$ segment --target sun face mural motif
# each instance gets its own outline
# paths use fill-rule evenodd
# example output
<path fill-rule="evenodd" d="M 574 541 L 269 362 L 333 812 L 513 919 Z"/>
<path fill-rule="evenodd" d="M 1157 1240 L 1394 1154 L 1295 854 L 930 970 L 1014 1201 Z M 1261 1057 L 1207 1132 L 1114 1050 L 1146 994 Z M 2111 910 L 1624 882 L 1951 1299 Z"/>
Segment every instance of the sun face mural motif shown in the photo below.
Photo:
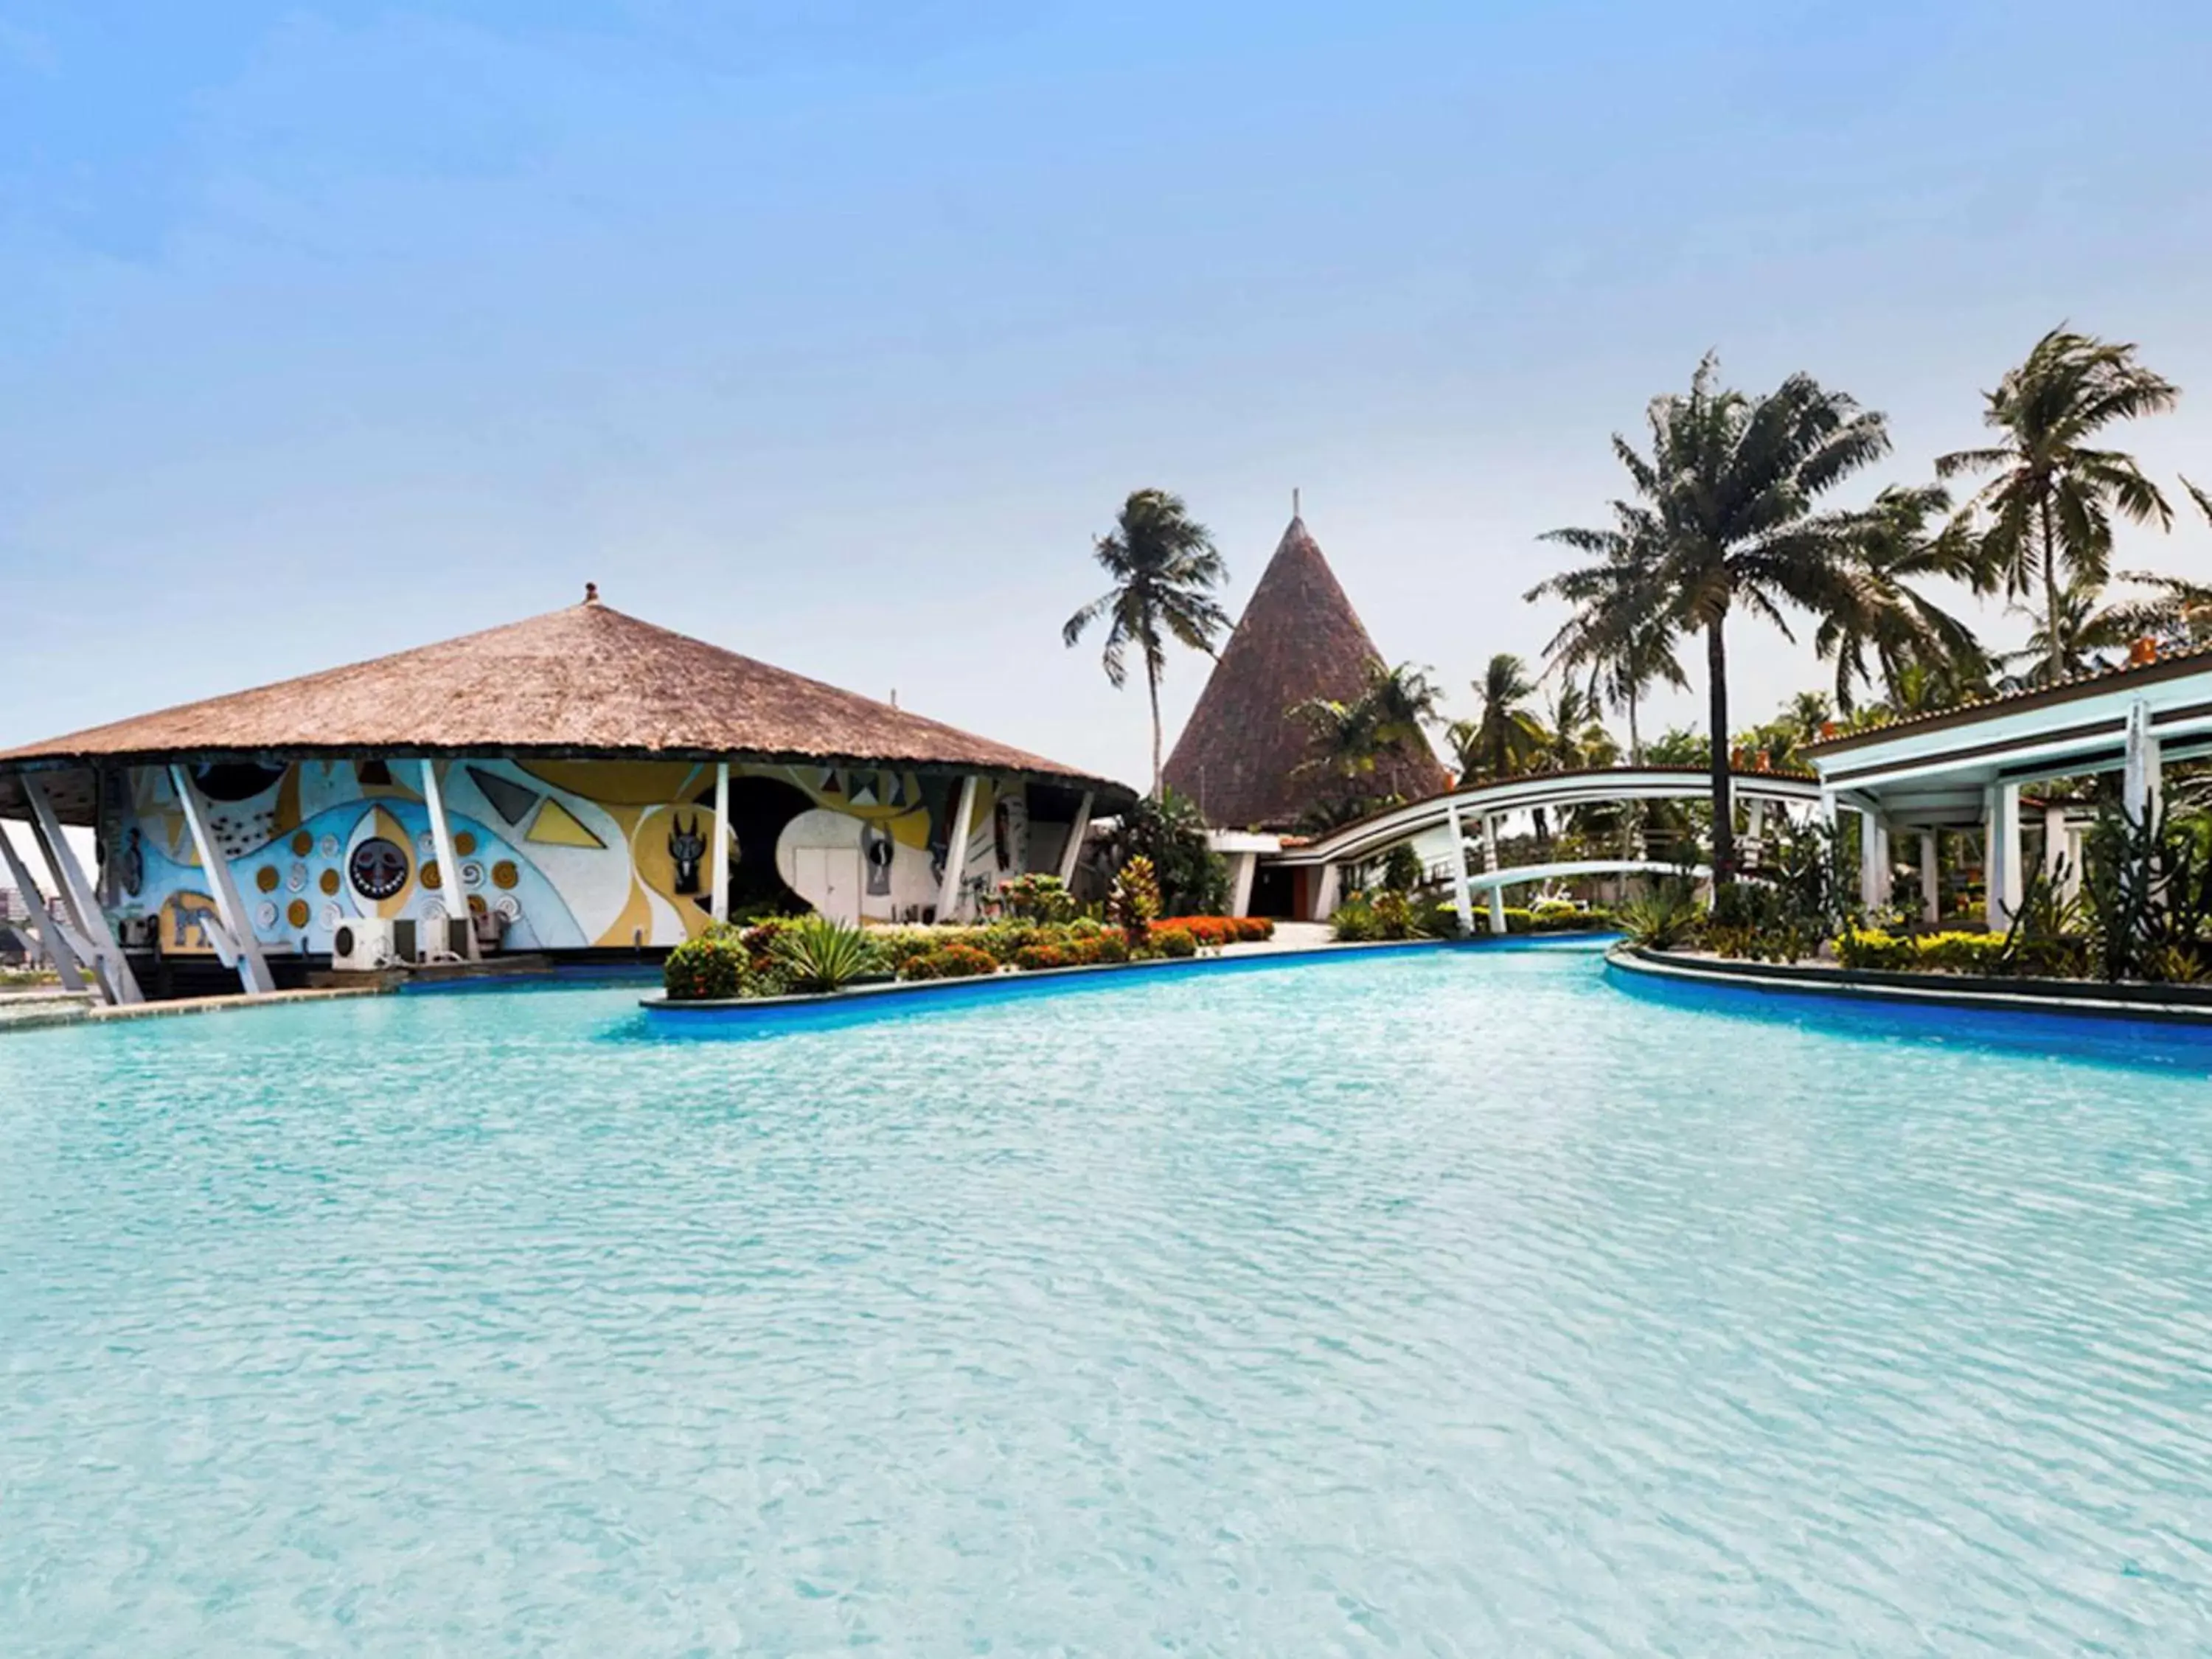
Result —
<path fill-rule="evenodd" d="M 356 846 L 349 862 L 349 875 L 355 890 L 363 896 L 376 901 L 388 899 L 399 892 L 407 883 L 410 864 L 404 850 L 382 836 L 373 836 Z"/>

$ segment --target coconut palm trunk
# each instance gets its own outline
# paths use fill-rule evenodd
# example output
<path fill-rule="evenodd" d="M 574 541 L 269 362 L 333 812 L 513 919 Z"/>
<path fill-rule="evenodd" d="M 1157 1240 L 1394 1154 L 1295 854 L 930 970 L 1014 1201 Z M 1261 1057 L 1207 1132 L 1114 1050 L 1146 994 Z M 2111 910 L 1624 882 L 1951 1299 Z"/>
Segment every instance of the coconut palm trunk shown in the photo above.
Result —
<path fill-rule="evenodd" d="M 1712 813 L 1712 878 L 1717 887 L 1734 880 L 1735 860 L 1729 743 L 1727 665 L 1723 615 L 1716 615 L 1707 624 L 1707 663 L 1709 679 L 1710 773 Z"/>
<path fill-rule="evenodd" d="M 1161 665 L 1157 659 L 1148 655 L 1146 665 L 1152 726 L 1152 798 L 1156 800 L 1161 799 L 1163 781 L 1163 726 L 1159 695 Z"/>
<path fill-rule="evenodd" d="M 2051 684 L 2057 684 L 2064 678 L 2064 642 L 2062 639 L 2061 594 L 2057 577 L 2057 547 L 2053 528 L 2050 491 L 2047 484 L 2040 494 L 2039 505 L 2042 547 L 2042 571 L 2046 595 L 2046 641 Z"/>

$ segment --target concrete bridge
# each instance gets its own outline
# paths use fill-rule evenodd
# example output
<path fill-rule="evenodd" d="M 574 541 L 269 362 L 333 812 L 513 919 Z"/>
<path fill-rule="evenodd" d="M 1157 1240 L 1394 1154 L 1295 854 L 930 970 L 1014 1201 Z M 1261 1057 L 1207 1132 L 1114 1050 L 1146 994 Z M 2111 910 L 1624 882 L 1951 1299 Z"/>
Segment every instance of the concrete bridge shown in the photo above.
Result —
<path fill-rule="evenodd" d="M 1243 913 L 1260 865 L 1299 872 L 1306 912 L 1316 921 L 1325 920 L 1339 902 L 1344 869 L 1373 862 L 1401 845 L 1409 846 L 1429 873 L 1450 875 L 1463 931 L 1473 932 L 1472 894 L 1487 892 L 1492 932 L 1505 931 L 1502 888 L 1523 882 L 1611 873 L 1672 872 L 1680 866 L 1648 859 L 1599 859 L 1506 868 L 1498 865 L 1499 821 L 1509 813 L 1654 800 L 1702 800 L 1710 797 L 1711 776 L 1705 769 L 1645 767 L 1592 769 L 1531 775 L 1478 783 L 1385 811 L 1296 846 L 1253 836 L 1218 836 L 1216 844 L 1236 860 L 1236 910 Z M 1822 787 L 1813 777 L 1740 770 L 1731 775 L 1734 798 L 1749 806 L 1752 839 L 1760 836 L 1767 810 L 1821 810 Z M 1469 840 L 1480 841 L 1480 868 L 1469 869 Z"/>

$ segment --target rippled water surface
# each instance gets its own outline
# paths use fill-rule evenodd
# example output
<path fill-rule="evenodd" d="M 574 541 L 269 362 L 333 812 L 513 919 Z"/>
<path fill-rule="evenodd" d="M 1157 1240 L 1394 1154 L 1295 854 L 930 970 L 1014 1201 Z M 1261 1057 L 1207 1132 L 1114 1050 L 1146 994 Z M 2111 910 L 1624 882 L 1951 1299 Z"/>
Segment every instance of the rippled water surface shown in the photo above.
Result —
<path fill-rule="evenodd" d="M 9 1654 L 817 1652 L 867 1644 L 893 1653 L 2208 1652 L 2212 1627 L 2212 1061 L 2184 1050 L 2150 1065 L 2008 1053 L 1938 1023 L 1756 1019 L 1627 994 L 1587 953 L 1480 950 L 1166 978 L 751 1041 L 657 1039 L 629 988 L 388 999 L 0 1038 L 0 1649 Z"/>

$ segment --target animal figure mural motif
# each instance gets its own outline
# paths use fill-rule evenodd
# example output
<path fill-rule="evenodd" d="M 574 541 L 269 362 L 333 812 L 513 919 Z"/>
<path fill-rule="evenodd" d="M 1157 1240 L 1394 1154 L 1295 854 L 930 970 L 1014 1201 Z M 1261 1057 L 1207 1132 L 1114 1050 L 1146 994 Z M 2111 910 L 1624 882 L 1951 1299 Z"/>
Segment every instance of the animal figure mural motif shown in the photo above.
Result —
<path fill-rule="evenodd" d="M 675 892 L 681 896 L 698 894 L 700 866 L 707 848 L 707 841 L 701 830 L 699 817 L 696 813 L 687 825 L 681 817 L 674 818 L 666 848 L 675 865 Z"/>

